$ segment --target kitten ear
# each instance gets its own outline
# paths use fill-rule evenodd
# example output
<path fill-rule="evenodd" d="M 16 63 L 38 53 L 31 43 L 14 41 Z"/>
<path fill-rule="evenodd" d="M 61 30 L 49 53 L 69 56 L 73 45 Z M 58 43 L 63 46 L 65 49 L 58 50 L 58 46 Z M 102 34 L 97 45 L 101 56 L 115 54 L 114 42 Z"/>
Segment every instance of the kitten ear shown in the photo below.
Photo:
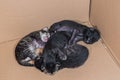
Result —
<path fill-rule="evenodd" d="M 49 31 L 47 30 L 50 28 L 46 27 L 42 29 L 45 31 Z"/>

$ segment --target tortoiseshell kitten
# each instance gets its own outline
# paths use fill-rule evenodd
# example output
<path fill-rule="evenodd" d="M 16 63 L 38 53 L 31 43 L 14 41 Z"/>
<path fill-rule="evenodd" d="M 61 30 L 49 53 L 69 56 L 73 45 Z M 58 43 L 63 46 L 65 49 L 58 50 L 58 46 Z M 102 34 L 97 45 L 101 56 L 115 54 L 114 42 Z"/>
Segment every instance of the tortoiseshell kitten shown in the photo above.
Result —
<path fill-rule="evenodd" d="M 36 57 L 37 58 L 39 55 L 40 54 L 36 54 L 36 49 L 44 48 L 45 44 L 50 36 L 49 31 L 48 33 L 48 28 L 43 28 L 43 29 L 36 31 L 33 32 L 22 38 L 18 43 L 15 49 L 15 56 L 17 61 L 20 65 L 27 66 L 34 66 L 34 64 L 32 63 L 30 63 L 30 61 L 34 61 Z"/>

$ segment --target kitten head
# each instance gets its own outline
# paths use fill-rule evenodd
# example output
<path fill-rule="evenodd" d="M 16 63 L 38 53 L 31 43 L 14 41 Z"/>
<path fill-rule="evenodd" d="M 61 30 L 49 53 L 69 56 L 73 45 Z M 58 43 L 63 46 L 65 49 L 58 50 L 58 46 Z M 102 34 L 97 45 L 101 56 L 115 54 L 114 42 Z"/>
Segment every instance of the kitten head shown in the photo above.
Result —
<path fill-rule="evenodd" d="M 97 29 L 93 28 L 87 28 L 89 29 L 84 29 L 86 30 L 82 33 L 84 34 L 83 37 L 83 41 L 88 44 L 92 44 L 100 39 L 100 33 Z"/>
<path fill-rule="evenodd" d="M 40 57 L 39 59 L 35 60 L 35 67 L 41 71 L 47 74 L 53 74 L 57 71 L 59 70 L 60 65 L 57 61 L 56 63 L 55 57 L 51 55 L 46 55 L 48 56 Z"/>
<path fill-rule="evenodd" d="M 47 42 L 50 36 L 49 30 L 46 26 L 45 28 L 41 29 L 39 33 L 40 33 L 41 40 L 44 42 Z"/>

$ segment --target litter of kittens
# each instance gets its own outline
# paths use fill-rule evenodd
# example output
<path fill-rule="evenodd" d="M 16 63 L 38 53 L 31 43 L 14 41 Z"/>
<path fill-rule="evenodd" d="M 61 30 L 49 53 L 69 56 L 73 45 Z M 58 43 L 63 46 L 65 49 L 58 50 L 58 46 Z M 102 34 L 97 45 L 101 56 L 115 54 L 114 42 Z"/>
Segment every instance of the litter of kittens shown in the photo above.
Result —
<path fill-rule="evenodd" d="M 120 47 L 119 43 L 120 39 L 119 37 L 120 31 L 119 23 L 120 19 L 119 13 L 120 13 L 119 9 L 120 5 L 119 6 L 120 1 L 98 0 L 73 0 L 75 1 L 69 0 L 53 0 L 49 1 L 45 0 L 43 1 L 39 0 L 33 1 L 21 1 L 17 2 L 14 0 L 7 1 L 5 0 L 0 2 L 1 12 L 0 17 L 0 38 L 1 36 L 0 43 L 0 61 L 1 65 L 0 72 L 0 80 L 25 80 L 23 79 L 30 80 L 69 80 L 120 80 L 120 57 L 119 51 L 120 53 Z M 81 24 L 82 25 L 90 27 L 91 28 L 86 28 L 82 27 L 80 31 L 77 27 L 76 30 L 72 30 L 72 29 L 65 26 L 73 26 L 72 24 L 68 25 L 68 23 L 63 25 L 62 20 L 71 20 Z M 58 26 L 53 28 L 44 34 L 45 30 L 47 30 L 46 25 L 50 29 L 52 25 Z M 47 39 L 49 43 L 45 45 L 43 41 L 47 42 Z M 34 33 L 34 31 L 38 35 L 31 34 L 29 33 Z M 54 36 L 54 39 L 49 35 L 55 35 Z M 58 31 L 63 31 L 63 33 L 57 32 Z M 100 32 L 100 38 L 98 33 L 96 32 Z M 67 41 L 69 45 L 63 45 L 67 43 Z M 25 53 L 25 55 L 21 54 L 18 53 Z M 30 34 L 31 37 L 26 36 Z M 40 41 L 40 34 L 42 37 Z M 20 43 L 19 47 L 17 47 L 19 43 Z M 23 49 L 21 45 L 25 47 Z M 97 35 L 99 37 L 94 37 Z M 38 45 L 41 43 L 43 45 Z M 84 62 L 80 62 L 80 60 L 83 61 Z M 47 33 L 50 31 L 50 34 Z M 39 31 L 43 29 L 43 31 Z M 69 32 L 73 32 L 72 34 Z M 75 29 L 75 24 L 74 27 Z"/>
<path fill-rule="evenodd" d="M 65 68 L 74 68 L 79 67 L 85 63 L 89 55 L 89 50 L 84 46 L 80 44 L 78 44 L 76 43 L 82 41 L 87 44 L 91 44 L 91 45 L 98 41 L 100 38 L 100 32 L 95 28 L 86 26 L 72 20 L 63 20 L 52 24 L 50 27 L 51 28 L 44 28 L 40 30 L 32 32 L 27 35 L 20 40 L 16 46 L 15 51 L 15 56 L 18 63 L 23 66 L 30 67 L 35 67 L 42 72 L 43 72 L 46 74 L 53 74 L 58 71 Z M 39 50 L 40 48 L 43 49 L 43 50 L 41 54 Z"/>

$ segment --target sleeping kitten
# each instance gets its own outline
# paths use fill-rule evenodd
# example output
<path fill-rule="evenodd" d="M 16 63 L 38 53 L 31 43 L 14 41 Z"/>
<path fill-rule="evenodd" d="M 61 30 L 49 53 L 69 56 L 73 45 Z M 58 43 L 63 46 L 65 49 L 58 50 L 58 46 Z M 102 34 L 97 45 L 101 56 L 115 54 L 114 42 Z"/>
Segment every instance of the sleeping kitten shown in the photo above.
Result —
<path fill-rule="evenodd" d="M 49 31 L 48 33 L 48 28 L 43 28 L 43 29 L 36 31 L 33 32 L 29 34 L 20 40 L 16 47 L 15 52 L 15 56 L 17 61 L 20 65 L 27 66 L 34 66 L 34 64 L 30 63 L 30 61 L 34 61 L 36 57 L 40 56 L 37 54 L 36 55 L 36 50 L 42 48 L 44 48 L 45 44 L 50 36 Z"/>
<path fill-rule="evenodd" d="M 100 33 L 96 28 L 85 26 L 87 25 L 83 25 L 74 21 L 70 20 L 63 20 L 58 22 L 57 22 L 51 25 L 49 31 L 52 35 L 53 34 L 57 32 L 62 31 L 71 32 L 72 34 L 70 41 L 69 39 L 69 44 L 74 44 L 79 41 L 83 41 L 88 44 L 92 44 L 96 42 L 100 39 Z"/>
<path fill-rule="evenodd" d="M 65 53 L 63 54 L 67 54 L 67 60 L 62 60 L 57 56 L 52 55 L 54 54 L 46 54 L 43 56 L 41 56 L 35 60 L 35 67 L 39 70 L 47 74 L 53 74 L 58 71 L 65 68 L 71 68 L 71 69 L 79 67 L 85 63 L 88 58 L 89 54 L 89 52 L 87 48 L 81 45 L 77 44 L 74 45 L 67 49 L 63 49 L 61 50 Z"/>

